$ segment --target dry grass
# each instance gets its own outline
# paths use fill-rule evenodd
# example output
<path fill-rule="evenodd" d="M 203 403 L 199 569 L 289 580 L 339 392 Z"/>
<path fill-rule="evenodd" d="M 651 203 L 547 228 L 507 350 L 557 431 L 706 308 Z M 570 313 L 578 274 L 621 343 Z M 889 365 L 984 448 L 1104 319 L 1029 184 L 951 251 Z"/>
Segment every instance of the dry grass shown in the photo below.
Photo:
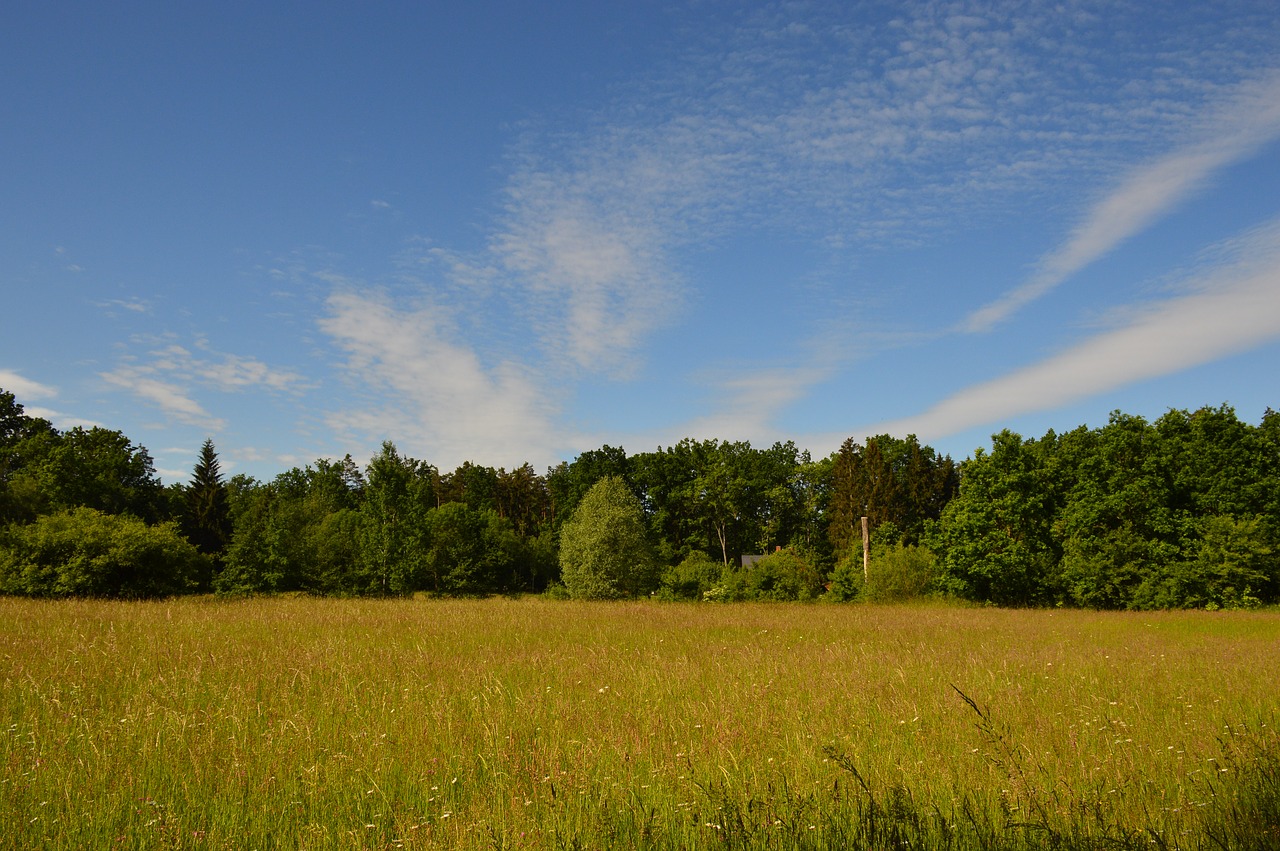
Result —
<path fill-rule="evenodd" d="M 41 602 L 0 599 L 1 758 L 0 835 L 19 847 L 439 847 L 443 848 L 896 846 L 883 826 L 897 824 L 960 848 L 984 841 L 1086 847 L 1096 839 L 1181 847 L 1206 846 L 1206 815 L 1222 811 L 1254 754 L 1274 745 L 1273 713 L 1280 676 L 1280 615 L 1273 613 L 1103 613 L 873 606 L 589 604 L 530 599 L 473 601 L 189 600 L 161 603 Z"/>

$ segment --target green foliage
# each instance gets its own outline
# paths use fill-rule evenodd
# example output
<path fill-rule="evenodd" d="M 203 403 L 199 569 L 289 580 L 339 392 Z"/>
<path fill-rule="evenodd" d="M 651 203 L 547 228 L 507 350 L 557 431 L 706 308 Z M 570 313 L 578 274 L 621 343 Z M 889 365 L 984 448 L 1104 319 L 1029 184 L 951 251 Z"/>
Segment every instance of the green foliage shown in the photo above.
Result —
<path fill-rule="evenodd" d="M 650 545 L 640 503 L 621 478 L 610 476 L 599 481 L 585 496 L 572 517 L 561 529 L 560 561 L 562 580 L 573 597 L 580 599 L 606 599 L 636 596 L 650 592 L 657 586 L 658 575 L 657 564 Z"/>
<path fill-rule="evenodd" d="M 829 602 L 847 602 L 859 599 L 865 586 L 867 569 L 864 565 L 863 555 L 860 550 L 847 552 L 836 564 L 831 575 L 824 601 Z"/>
<path fill-rule="evenodd" d="M 38 483 L 33 477 L 23 474 L 26 468 L 45 453 L 47 447 L 58 434 L 47 420 L 27 416 L 25 410 L 12 393 L 0 389 L 0 525 L 13 521 L 34 519 L 42 499 Z"/>
<path fill-rule="evenodd" d="M 694 551 L 677 565 L 668 567 L 662 572 L 660 594 L 664 599 L 681 600 L 702 600 L 704 596 L 721 582 L 724 569 L 722 564 L 701 551 Z"/>
<path fill-rule="evenodd" d="M 960 496 L 950 504 L 926 542 L 941 556 L 941 587 L 958 596 L 1001 604 L 1028 605 L 1062 602 L 1095 608 L 1126 609 L 1245 606 L 1275 601 L 1280 594 L 1276 551 L 1280 522 L 1280 461 L 1279 422 L 1271 412 L 1257 429 L 1240 422 L 1229 407 L 1170 412 L 1154 424 L 1115 411 L 1106 426 L 1026 441 L 1007 431 L 994 436 L 991 454 L 980 452 L 962 467 Z"/>
<path fill-rule="evenodd" d="M 1189 608 L 1234 609 L 1257 607 L 1261 601 L 1259 595 L 1270 596 L 1268 591 L 1275 586 L 1277 566 L 1273 548 L 1260 518 L 1237 518 L 1216 515 L 1199 520 L 1190 536 L 1194 542 L 1186 559 L 1171 558 L 1144 575 L 1132 599 L 1132 608 Z"/>
<path fill-rule="evenodd" d="M 130 516 L 108 514 L 83 506 L 39 518 L 31 524 L 9 527 L 0 539 L 0 593 L 39 597 L 154 598 L 194 591 L 198 578 L 207 568 L 206 560 L 170 523 L 152 527 Z"/>
<path fill-rule="evenodd" d="M 931 447 L 921 445 L 913 434 L 902 440 L 884 434 L 867 438 L 865 447 L 848 438 L 834 457 L 830 499 L 829 537 L 835 553 L 844 552 L 861 544 L 861 517 L 866 516 L 872 533 L 885 523 L 893 523 L 906 543 L 917 543 L 927 521 L 936 520 L 957 491 L 957 474 L 954 462 L 948 456 L 938 456 Z"/>
<path fill-rule="evenodd" d="M 543 594 L 546 599 L 567 601 L 574 598 L 566 586 L 560 581 L 549 583 Z"/>
<path fill-rule="evenodd" d="M 822 575 L 814 563 L 793 549 L 783 549 L 767 555 L 748 566 L 726 570 L 721 584 L 709 594 L 707 598 L 725 601 L 807 601 L 817 599 L 824 591 Z"/>
<path fill-rule="evenodd" d="M 898 542 L 873 549 L 862 597 L 873 602 L 900 602 L 919 598 L 927 595 L 933 590 L 936 580 L 937 568 L 935 555 L 925 547 Z"/>
<path fill-rule="evenodd" d="M 363 472 L 350 458 L 287 471 L 266 485 L 241 477 L 223 483 L 214 444 L 206 440 L 189 486 L 160 487 L 147 449 L 106 428 L 59 430 L 27 414 L 11 393 L 0 390 L 0 528 L 14 541 L 37 519 L 83 507 L 153 522 L 177 517 L 187 538 L 206 556 L 196 586 L 230 594 L 290 591 L 340 595 L 479 594 L 543 591 L 561 579 L 576 597 L 634 596 L 660 588 L 664 598 L 803 599 L 822 593 L 817 579 L 830 572 L 829 599 L 902 599 L 933 592 L 1004 606 L 1073 605 L 1107 609 L 1240 608 L 1280 602 L 1280 415 L 1269 409 L 1256 428 L 1240 421 L 1229 406 L 1169 412 L 1153 423 L 1115 411 L 1106 425 L 1030 440 L 1005 430 L 959 468 L 916 439 L 877 435 L 816 462 L 789 441 L 758 450 L 745 442 L 690 439 L 637 456 L 607 445 L 538 475 L 528 463 L 509 471 L 466 462 L 444 477 L 430 464 L 403 456 L 387 441 Z M 865 515 L 874 534 L 870 577 L 863 575 L 860 522 Z M 588 495 L 609 479 L 613 505 L 580 512 Z M 737 567 L 744 552 L 792 551 L 744 571 Z"/>
<path fill-rule="evenodd" d="M 496 512 L 499 517 L 509 522 L 516 534 L 523 538 L 535 537 L 542 528 L 551 521 L 553 514 L 552 500 L 547 485 L 530 464 L 527 463 L 509 472 L 499 468 L 496 485 Z"/>
<path fill-rule="evenodd" d="M 6 450 L 11 470 L 7 487 L 10 519 L 28 521 L 39 515 L 82 506 L 113 514 L 127 513 L 149 522 L 159 519 L 165 500 L 162 486 L 155 476 L 153 462 L 145 448 L 134 444 L 122 433 L 98 427 L 87 429 L 77 427 L 63 433 L 50 429 L 31 428 L 29 435 L 20 439 Z"/>
<path fill-rule="evenodd" d="M 523 554 L 520 540 L 508 522 L 501 518 L 491 509 L 475 510 L 462 503 L 452 502 L 428 511 L 425 519 L 427 547 L 425 557 L 426 589 L 442 594 L 475 595 L 514 590 L 518 587 L 518 566 Z"/>
<path fill-rule="evenodd" d="M 967 599 L 1022 606 L 1056 602 L 1058 595 L 1057 567 L 1060 547 L 1052 532 L 1057 491 L 1045 462 L 1046 447 L 1052 443 L 1052 435 L 1043 442 L 1027 441 L 1007 430 L 993 436 L 993 448 L 989 454 L 980 449 L 961 466 L 959 494 L 942 511 L 940 522 L 927 531 L 925 544 L 940 556 L 940 586 L 944 591 Z"/>
<path fill-rule="evenodd" d="M 424 557 L 429 546 L 424 538 L 426 513 L 434 502 L 433 484 L 434 469 L 422 462 L 400 456 L 393 443 L 383 442 L 382 451 L 369 462 L 361 510 L 364 518 L 359 550 L 360 566 L 366 581 L 360 590 L 367 593 L 404 595 L 426 586 L 428 568 Z"/>
<path fill-rule="evenodd" d="M 336 464 L 320 461 L 313 467 L 287 471 L 265 486 L 238 475 L 227 485 L 229 509 L 234 531 L 224 558 L 224 567 L 215 579 L 215 590 L 224 595 L 284 591 L 304 591 L 309 593 L 352 594 L 363 592 L 370 583 L 357 569 L 358 549 L 364 517 L 357 509 L 363 480 L 349 458 Z"/>
<path fill-rule="evenodd" d="M 746 442 L 684 440 L 669 448 L 631 457 L 632 480 L 642 496 L 655 538 L 661 542 L 661 557 L 668 563 L 677 563 L 695 551 L 704 551 L 727 565 L 736 563 L 742 554 L 783 544 L 804 543 L 814 538 L 815 517 L 825 504 L 824 467 L 809 468 L 808 454 L 800 453 L 792 442 L 776 443 L 767 450 L 754 449 Z"/>
<path fill-rule="evenodd" d="M 609 476 L 616 476 L 630 481 L 631 466 L 626 453 L 622 448 L 605 445 L 597 450 L 590 450 L 579 454 L 572 463 L 564 462 L 549 470 L 545 479 L 546 488 L 553 504 L 553 524 L 557 530 L 569 519 L 589 490 L 602 479 Z"/>
<path fill-rule="evenodd" d="M 211 439 L 207 439 L 202 446 L 200 454 L 193 471 L 192 481 L 185 490 L 185 507 L 181 527 L 186 537 L 202 553 L 210 557 L 216 572 L 231 535 L 231 527 L 226 487 L 222 479 L 217 454 Z M 203 577 L 200 585 L 208 589 L 212 577 Z"/>

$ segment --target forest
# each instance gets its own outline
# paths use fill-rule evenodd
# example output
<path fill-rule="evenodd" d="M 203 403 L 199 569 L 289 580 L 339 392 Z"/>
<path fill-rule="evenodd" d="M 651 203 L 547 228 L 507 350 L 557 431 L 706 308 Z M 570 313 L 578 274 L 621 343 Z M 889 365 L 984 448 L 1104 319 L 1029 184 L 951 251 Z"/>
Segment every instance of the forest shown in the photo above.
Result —
<path fill-rule="evenodd" d="M 931 596 L 1012 607 L 1066 606 L 1096 609 L 1246 608 L 1275 604 L 1280 592 L 1280 414 L 1268 409 L 1257 426 L 1240 420 L 1231 406 L 1169 411 L 1154 422 L 1115 411 L 1105 425 L 1027 439 L 1006 429 L 959 464 L 909 435 L 850 438 L 831 456 L 816 459 L 790 441 L 759 449 L 746 442 L 689 439 L 637 455 L 606 445 L 539 473 L 529 464 L 510 470 L 467 463 L 450 472 L 402 454 L 390 440 L 363 467 L 349 456 L 291 469 L 265 483 L 243 475 L 223 476 L 214 442 L 205 441 L 188 482 L 164 486 L 145 447 L 103 427 L 61 429 L 27 413 L 13 394 L 0 389 L 0 594 L 35 597 L 151 598 L 185 594 L 251 595 L 289 592 L 336 596 L 475 596 L 532 594 L 584 598 L 651 597 L 667 600 L 722 601 L 774 600 L 892 601 Z M 870 535 L 869 561 L 863 562 L 863 517 Z"/>

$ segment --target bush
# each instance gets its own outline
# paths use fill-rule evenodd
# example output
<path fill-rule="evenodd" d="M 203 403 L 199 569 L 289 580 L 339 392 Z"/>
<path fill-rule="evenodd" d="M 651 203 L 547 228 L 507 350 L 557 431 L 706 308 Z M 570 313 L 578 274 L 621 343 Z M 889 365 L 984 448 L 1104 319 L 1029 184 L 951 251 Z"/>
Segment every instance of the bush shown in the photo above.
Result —
<path fill-rule="evenodd" d="M 695 551 L 677 565 L 666 568 L 663 572 L 661 579 L 660 595 L 665 599 L 703 600 L 705 594 L 712 589 L 721 581 L 724 566 L 701 551 Z"/>
<path fill-rule="evenodd" d="M 862 595 L 867 599 L 878 602 L 902 601 L 924 596 L 933 590 L 936 573 L 936 558 L 931 551 L 922 546 L 898 544 L 873 550 Z"/>
<path fill-rule="evenodd" d="M 1131 609 L 1206 608 L 1210 610 L 1252 608 L 1271 598 L 1277 572 L 1274 551 L 1261 518 L 1235 518 L 1228 516 L 1212 515 L 1193 522 L 1183 558 L 1172 558 L 1143 577 L 1129 603 Z"/>
<path fill-rule="evenodd" d="M 861 551 L 849 553 L 840 559 L 832 573 L 827 595 L 824 599 L 834 602 L 847 602 L 858 598 L 864 590 L 865 581 L 863 557 Z"/>
<path fill-rule="evenodd" d="M 131 516 L 106 514 L 91 508 L 77 508 L 41 517 L 31 524 L 8 527 L 0 544 L 0 592 L 33 597 L 83 597 L 146 598 L 161 597 L 194 591 L 199 577 L 210 568 L 206 558 L 184 538 L 172 522 L 152 527 Z"/>
<path fill-rule="evenodd" d="M 823 593 L 822 575 L 813 563 L 793 550 L 787 549 L 774 552 L 746 567 L 725 571 L 724 581 L 706 596 L 710 599 L 733 601 L 779 601 L 814 600 Z"/>
<path fill-rule="evenodd" d="M 557 600 L 568 600 L 572 599 L 572 595 L 567 587 L 561 582 L 556 581 L 549 584 L 543 594 L 546 599 Z"/>

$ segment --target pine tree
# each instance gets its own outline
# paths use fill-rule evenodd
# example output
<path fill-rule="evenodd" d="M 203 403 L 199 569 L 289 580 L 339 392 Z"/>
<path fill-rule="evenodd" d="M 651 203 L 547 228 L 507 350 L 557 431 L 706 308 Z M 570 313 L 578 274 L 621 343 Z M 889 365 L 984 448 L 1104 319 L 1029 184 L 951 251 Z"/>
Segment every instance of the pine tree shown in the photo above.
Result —
<path fill-rule="evenodd" d="M 207 439 L 202 446 L 199 457 L 193 471 L 192 480 L 186 491 L 186 511 L 183 524 L 183 530 L 186 536 L 199 551 L 212 557 L 216 566 L 221 565 L 221 557 L 231 537 L 231 529 L 226 485 L 222 480 L 218 458 L 212 439 Z"/>

